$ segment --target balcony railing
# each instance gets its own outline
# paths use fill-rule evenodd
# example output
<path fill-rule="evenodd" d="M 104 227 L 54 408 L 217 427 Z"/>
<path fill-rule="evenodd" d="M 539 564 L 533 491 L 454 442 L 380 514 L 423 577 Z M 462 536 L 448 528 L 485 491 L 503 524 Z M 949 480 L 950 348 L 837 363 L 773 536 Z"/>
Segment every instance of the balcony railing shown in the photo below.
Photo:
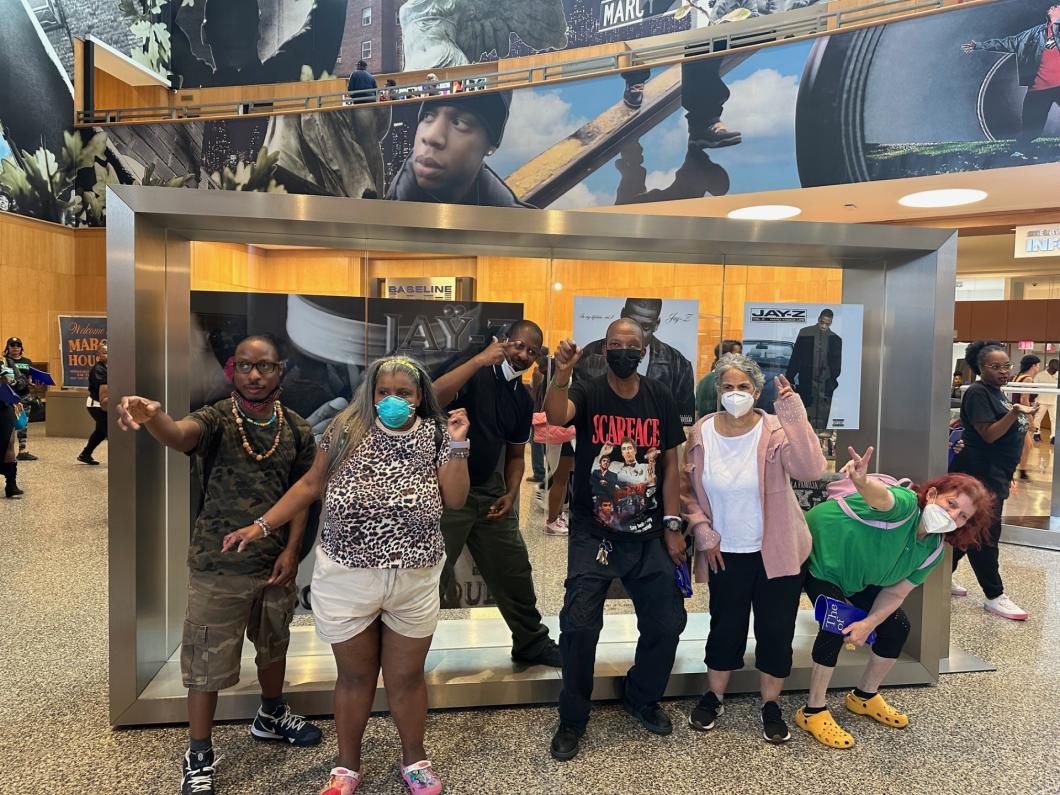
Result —
<path fill-rule="evenodd" d="M 842 9 L 823 3 L 773 15 L 717 24 L 683 33 L 659 37 L 661 43 L 638 47 L 606 56 L 597 56 L 544 65 L 503 70 L 435 83 L 412 83 L 353 92 L 339 91 L 254 100 L 233 100 L 192 104 L 179 103 L 163 106 L 123 108 L 95 108 L 76 112 L 76 124 L 88 126 L 166 120 L 197 120 L 221 117 L 270 115 L 281 112 L 301 112 L 382 102 L 418 101 L 424 97 L 469 91 L 513 88 L 550 82 L 604 75 L 623 69 L 655 67 L 744 47 L 769 44 L 792 38 L 810 36 L 953 5 L 953 0 L 878 0 Z"/>

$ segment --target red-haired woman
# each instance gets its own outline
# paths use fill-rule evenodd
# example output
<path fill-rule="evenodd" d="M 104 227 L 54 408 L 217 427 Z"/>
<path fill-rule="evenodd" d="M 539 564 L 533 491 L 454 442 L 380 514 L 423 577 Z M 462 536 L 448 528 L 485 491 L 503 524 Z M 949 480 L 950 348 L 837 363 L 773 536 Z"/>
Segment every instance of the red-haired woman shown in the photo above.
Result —
<path fill-rule="evenodd" d="M 813 667 L 807 704 L 796 712 L 796 724 L 825 745 L 836 748 L 852 748 L 855 739 L 837 724 L 826 707 L 826 691 L 843 644 L 864 645 L 870 633 L 877 633 L 870 658 L 858 686 L 846 695 L 845 706 L 853 713 L 870 717 L 887 726 L 904 729 L 909 718 L 889 705 L 877 691 L 900 654 L 911 627 L 900 605 L 944 558 L 944 542 L 960 550 L 983 542 L 992 519 L 993 497 L 979 481 L 967 475 L 951 473 L 910 489 L 886 484 L 868 475 L 867 465 L 874 450 L 870 447 L 862 457 L 850 448 L 851 460 L 842 470 L 857 490 L 841 502 L 828 499 L 805 514 L 813 540 L 805 589 L 812 602 L 822 595 L 850 603 L 869 614 L 865 619 L 847 625 L 844 637 L 821 629 L 812 650 Z M 871 522 L 887 523 L 891 529 L 882 529 Z"/>

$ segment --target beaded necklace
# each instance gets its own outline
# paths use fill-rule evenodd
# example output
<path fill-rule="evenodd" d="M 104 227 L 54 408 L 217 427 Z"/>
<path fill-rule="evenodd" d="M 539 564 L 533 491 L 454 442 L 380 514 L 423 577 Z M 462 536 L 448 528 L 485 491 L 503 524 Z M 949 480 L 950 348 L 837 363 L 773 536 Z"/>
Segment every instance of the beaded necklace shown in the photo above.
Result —
<path fill-rule="evenodd" d="M 275 405 L 272 416 L 266 421 L 257 420 L 245 412 L 239 404 L 234 402 L 238 410 L 244 421 L 249 423 L 257 427 L 269 427 L 276 421 L 278 414 Z"/>
<path fill-rule="evenodd" d="M 274 401 L 274 419 L 278 422 L 276 435 L 270 448 L 264 453 L 259 453 L 254 450 L 249 441 L 244 426 L 244 421 L 237 406 L 236 396 L 233 392 L 232 413 L 242 442 L 242 446 L 247 455 L 259 462 L 269 458 L 275 453 L 279 445 L 284 425 L 284 417 L 280 401 Z"/>

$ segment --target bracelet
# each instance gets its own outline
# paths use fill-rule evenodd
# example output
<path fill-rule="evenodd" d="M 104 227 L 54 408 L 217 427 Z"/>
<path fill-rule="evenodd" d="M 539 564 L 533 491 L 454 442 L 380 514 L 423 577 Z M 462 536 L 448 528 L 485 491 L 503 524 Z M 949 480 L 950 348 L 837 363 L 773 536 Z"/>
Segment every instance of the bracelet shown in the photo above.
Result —
<path fill-rule="evenodd" d="M 470 456 L 470 448 L 455 448 L 450 450 L 450 459 L 468 459 Z"/>
<path fill-rule="evenodd" d="M 458 441 L 460 440 L 450 440 L 450 450 L 470 450 L 470 441 L 468 440 Z"/>
<path fill-rule="evenodd" d="M 568 389 L 570 386 L 570 380 L 564 384 L 558 384 L 554 378 L 550 383 L 549 386 L 551 389 L 564 390 Z"/>
<path fill-rule="evenodd" d="M 268 537 L 271 532 L 269 525 L 263 517 L 260 517 L 254 520 L 254 524 L 258 525 L 262 529 L 263 533 L 263 537 Z"/>

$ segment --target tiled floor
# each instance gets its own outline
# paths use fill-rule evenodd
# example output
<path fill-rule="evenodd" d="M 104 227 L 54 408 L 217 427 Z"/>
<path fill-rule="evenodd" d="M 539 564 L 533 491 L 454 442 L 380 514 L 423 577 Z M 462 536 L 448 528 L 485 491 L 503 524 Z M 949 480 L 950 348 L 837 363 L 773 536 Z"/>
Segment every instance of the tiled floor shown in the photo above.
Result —
<path fill-rule="evenodd" d="M 1060 723 L 1053 699 L 1060 683 L 1060 553 L 1005 546 L 1002 561 L 1011 596 L 1031 611 L 1031 620 L 1019 625 L 983 613 L 980 592 L 954 602 L 954 643 L 997 664 L 998 673 L 944 676 L 939 687 L 890 690 L 887 697 L 911 714 L 911 727 L 899 733 L 836 709 L 837 718 L 856 735 L 859 744 L 851 751 L 831 751 L 798 732 L 790 744 L 777 748 L 762 743 L 756 731 L 757 706 L 751 697 L 733 698 L 717 730 L 708 734 L 693 733 L 680 722 L 670 738 L 650 737 L 613 704 L 598 707 L 578 758 L 558 765 L 546 753 L 556 713 L 547 707 L 433 713 L 428 726 L 428 748 L 451 793 L 733 793 L 841 794 L 870 792 L 1005 795 L 1060 792 Z M 176 793 L 186 733 L 180 727 L 110 731 L 106 709 L 107 625 L 105 514 L 106 467 L 88 468 L 73 461 L 80 445 L 76 440 L 40 439 L 35 446 L 41 461 L 20 466 L 26 499 L 0 502 L 0 590 L 8 603 L 0 646 L 0 793 Z M 305 751 L 253 743 L 242 723 L 217 727 L 220 792 L 232 794 L 316 793 L 334 759 L 333 722 L 321 721 L 327 737 L 321 747 Z M 394 768 L 398 746 L 393 724 L 385 716 L 371 719 L 365 743 L 367 777 L 361 793 L 398 793 L 403 790 Z M 531 531 L 526 534 L 537 569 L 559 578 L 563 541 Z M 561 593 L 554 581 L 539 588 L 543 608 L 554 613 Z M 666 704 L 676 721 L 682 721 L 692 702 L 683 699 Z M 793 693 L 782 704 L 790 718 L 801 697 Z"/>

